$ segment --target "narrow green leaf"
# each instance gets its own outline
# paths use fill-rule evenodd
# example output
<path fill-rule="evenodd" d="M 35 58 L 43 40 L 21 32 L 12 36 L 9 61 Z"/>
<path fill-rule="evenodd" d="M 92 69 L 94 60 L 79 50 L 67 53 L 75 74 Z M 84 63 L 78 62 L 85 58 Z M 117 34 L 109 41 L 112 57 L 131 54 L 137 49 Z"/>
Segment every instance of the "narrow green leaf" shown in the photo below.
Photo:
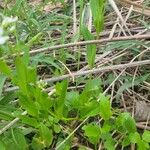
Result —
<path fill-rule="evenodd" d="M 21 57 L 17 57 L 15 61 L 16 69 L 17 76 L 16 77 L 16 82 L 18 83 L 16 83 L 20 88 L 22 91 L 23 92 L 27 94 L 27 66 L 25 66 L 24 62 L 23 62 Z"/>
<path fill-rule="evenodd" d="M 1 140 L 0 143 L 0 150 L 6 150 L 5 145 Z"/>
<path fill-rule="evenodd" d="M 32 38 L 30 41 L 28 41 L 27 45 L 30 47 L 40 41 L 42 37 L 42 33 L 41 32 L 39 33 L 33 37 Z M 36 21 L 36 20 L 35 19 L 35 21 Z"/>
<path fill-rule="evenodd" d="M 17 148 L 21 150 L 26 150 L 27 148 L 27 144 L 24 136 L 20 129 L 11 129 L 11 132 L 13 140 Z"/>
<path fill-rule="evenodd" d="M 92 44 L 90 45 L 88 45 L 87 48 L 87 53 L 86 51 L 87 56 L 87 60 L 90 67 L 92 68 L 94 65 L 96 54 L 96 45 Z M 81 30 L 81 34 L 82 34 L 84 39 L 87 40 L 93 40 L 94 38 L 94 37 L 87 28 L 86 26 L 82 25 Z"/>
<path fill-rule="evenodd" d="M 62 81 L 61 83 L 57 83 L 56 86 L 56 93 L 58 96 L 58 98 L 56 102 L 55 108 L 57 115 L 61 117 L 65 115 L 64 112 L 66 110 L 65 107 L 65 101 L 67 90 L 68 85 L 68 81 L 66 80 Z"/>
<path fill-rule="evenodd" d="M 92 14 L 94 21 L 94 25 L 96 29 L 97 34 L 99 37 L 99 33 L 103 30 L 104 22 L 104 14 L 105 0 L 90 0 L 90 3 Z"/>

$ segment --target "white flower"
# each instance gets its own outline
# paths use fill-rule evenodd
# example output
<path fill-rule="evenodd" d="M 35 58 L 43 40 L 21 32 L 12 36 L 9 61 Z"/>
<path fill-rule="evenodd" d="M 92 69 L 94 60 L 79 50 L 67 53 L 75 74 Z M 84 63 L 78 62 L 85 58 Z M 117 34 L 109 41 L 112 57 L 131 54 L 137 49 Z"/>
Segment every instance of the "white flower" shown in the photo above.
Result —
<path fill-rule="evenodd" d="M 7 26 L 9 24 L 16 22 L 18 19 L 18 17 L 13 17 L 15 18 L 11 17 L 4 17 L 3 21 L 2 22 L 2 26 Z"/>
<path fill-rule="evenodd" d="M 0 36 L 0 45 L 6 44 L 4 43 L 10 38 L 7 36 Z"/>
<path fill-rule="evenodd" d="M 39 81 L 37 81 L 37 86 L 42 90 L 44 90 L 46 85 L 48 84 L 42 80 Z"/>
<path fill-rule="evenodd" d="M 0 27 L 0 36 L 2 36 L 4 32 L 3 30 L 4 29 Z"/>

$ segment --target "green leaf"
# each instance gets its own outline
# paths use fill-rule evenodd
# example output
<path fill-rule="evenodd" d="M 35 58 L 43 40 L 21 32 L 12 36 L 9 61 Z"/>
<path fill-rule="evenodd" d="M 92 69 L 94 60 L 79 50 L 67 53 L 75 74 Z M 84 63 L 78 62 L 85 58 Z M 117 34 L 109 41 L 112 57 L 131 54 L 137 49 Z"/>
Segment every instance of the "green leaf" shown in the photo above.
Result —
<path fill-rule="evenodd" d="M 31 126 L 37 128 L 39 124 L 39 121 L 38 123 L 37 119 L 26 116 L 21 116 L 19 117 L 23 123 Z"/>
<path fill-rule="evenodd" d="M 78 108 L 79 106 L 79 92 L 77 91 L 69 91 L 71 92 L 67 92 L 66 97 L 66 103 L 65 103 L 67 107 L 71 110 L 74 108 Z"/>
<path fill-rule="evenodd" d="M 11 132 L 13 140 L 17 148 L 21 150 L 26 150 L 27 148 L 27 144 L 25 138 L 20 129 L 11 129 Z"/>
<path fill-rule="evenodd" d="M 67 90 L 68 85 L 68 81 L 66 80 L 62 81 L 61 83 L 57 83 L 56 86 L 56 93 L 58 96 L 58 98 L 56 102 L 55 109 L 58 116 L 61 117 L 65 115 L 64 111 L 66 110 L 65 107 L 65 101 Z"/>
<path fill-rule="evenodd" d="M 91 68 L 94 66 L 95 59 L 96 55 L 96 45 L 94 44 L 90 44 L 92 45 L 87 45 L 87 52 L 86 50 L 87 57 L 86 55 L 88 63 Z M 82 34 L 84 39 L 87 40 L 93 40 L 94 38 L 94 37 L 87 28 L 86 26 L 85 28 L 84 24 L 81 28 L 81 34 Z"/>
<path fill-rule="evenodd" d="M 11 70 L 9 66 L 8 66 L 4 60 L 0 59 L 0 66 L 3 66 L 1 67 L 0 68 L 0 72 L 8 76 L 12 75 L 11 74 Z"/>
<path fill-rule="evenodd" d="M 95 124 L 87 124 L 89 125 L 84 125 L 82 128 L 83 131 L 84 129 L 85 134 L 89 139 L 89 141 L 93 144 L 97 144 L 99 142 L 101 135 L 101 129 L 99 125 Z"/>
<path fill-rule="evenodd" d="M 16 75 L 15 81 L 16 81 L 18 86 L 19 86 L 23 93 L 24 92 L 26 95 L 27 93 L 27 67 L 22 60 L 22 58 L 21 57 L 17 57 L 15 61 L 16 69 L 17 77 Z"/>
<path fill-rule="evenodd" d="M 5 145 L 1 140 L 0 143 L 0 150 L 6 150 Z"/>
<path fill-rule="evenodd" d="M 59 70 L 62 70 L 58 64 L 56 63 L 54 58 L 48 55 L 47 57 L 47 55 L 45 56 L 46 55 L 42 53 L 37 55 L 36 55 L 31 58 L 33 64 L 37 65 L 39 61 L 39 63 L 44 63 L 52 65 L 54 67 Z"/>
<path fill-rule="evenodd" d="M 40 125 L 40 129 L 39 127 L 41 141 L 43 141 L 43 145 L 46 147 L 50 146 L 52 144 L 53 138 L 52 130 L 50 130 L 47 126 L 42 123 Z"/>
<path fill-rule="evenodd" d="M 91 92 L 92 93 L 93 91 L 94 95 L 100 93 L 98 92 L 102 92 L 101 84 L 102 84 L 101 80 L 98 78 L 94 78 L 96 79 L 88 80 L 87 82 L 85 86 L 85 87 L 84 91 L 87 92 Z"/>
<path fill-rule="evenodd" d="M 129 136 L 127 136 L 123 139 L 122 144 L 122 146 L 125 147 L 129 145 L 130 145 L 131 142 Z"/>
<path fill-rule="evenodd" d="M 141 142 L 141 138 L 139 133 L 137 132 L 133 133 L 131 133 L 129 134 L 129 138 L 132 144 L 133 142 L 134 144 L 137 143 Z"/>
<path fill-rule="evenodd" d="M 104 143 L 104 147 L 108 150 L 115 150 L 115 144 L 116 144 L 114 139 L 110 136 L 109 135 L 109 139 L 108 137 Z"/>
<path fill-rule="evenodd" d="M 60 133 L 61 130 L 60 125 L 54 124 L 54 132 L 56 133 Z"/>
<path fill-rule="evenodd" d="M 138 85 L 147 79 L 150 75 L 150 74 L 146 74 L 142 76 L 140 76 L 135 78 L 134 82 L 132 82 L 133 80 L 133 78 L 127 79 L 122 86 L 120 86 L 119 90 L 117 92 L 116 97 L 119 98 L 119 97 L 123 92 L 124 91 L 127 89 L 131 88 L 134 84 L 134 86 Z"/>
<path fill-rule="evenodd" d="M 94 21 L 94 25 L 96 29 L 97 34 L 99 37 L 99 33 L 103 30 L 104 22 L 104 14 L 105 0 L 90 0 L 90 3 L 92 14 Z"/>
<path fill-rule="evenodd" d="M 136 132 L 136 123 L 134 119 L 129 115 L 127 115 L 125 119 L 124 124 L 125 127 L 129 133 L 133 133 Z"/>
<path fill-rule="evenodd" d="M 138 148 L 136 149 L 138 150 L 148 150 L 149 149 L 149 144 L 148 146 L 146 142 L 145 144 L 145 142 L 141 140 L 141 141 L 137 143 Z M 147 149 L 147 148 L 148 148 L 148 149 Z"/>
<path fill-rule="evenodd" d="M 6 78 L 7 77 L 1 74 L 0 75 L 0 99 L 1 101 L 1 97 L 4 83 L 5 83 Z"/>
<path fill-rule="evenodd" d="M 28 71 L 27 69 L 28 73 L 27 78 L 27 83 L 36 83 L 37 77 L 37 75 L 36 68 L 32 67 L 28 67 Z"/>
<path fill-rule="evenodd" d="M 96 78 L 97 79 L 88 80 L 83 91 L 80 95 L 80 99 L 79 97 L 80 104 L 82 104 L 82 105 L 86 103 L 86 101 L 87 103 L 89 99 L 94 97 L 96 100 L 100 92 L 101 94 L 102 91 L 101 84 L 101 80 Z"/>
<path fill-rule="evenodd" d="M 21 105 L 28 113 L 29 114 L 33 116 L 34 116 L 38 117 L 39 113 L 39 111 L 37 105 L 37 104 L 27 97 L 23 95 L 19 94 L 19 101 Z"/>
<path fill-rule="evenodd" d="M 31 37 L 33 38 L 29 40 L 31 41 L 28 41 L 27 45 L 30 47 L 37 43 L 41 40 L 42 36 L 42 33 L 41 32 L 39 33 L 33 37 Z"/>
<path fill-rule="evenodd" d="M 150 131 L 145 130 L 142 136 L 142 139 L 146 142 L 150 143 Z"/>
<path fill-rule="evenodd" d="M 100 94 L 99 103 L 100 109 L 99 107 L 100 111 L 100 116 L 105 120 L 111 119 L 109 118 L 112 116 L 111 105 L 108 97 L 106 97 L 102 94 Z"/>
<path fill-rule="evenodd" d="M 135 121 L 131 116 L 130 114 L 125 112 L 125 113 L 120 114 L 116 120 L 116 126 L 119 131 L 124 132 L 132 133 L 136 132 L 136 125 Z"/>

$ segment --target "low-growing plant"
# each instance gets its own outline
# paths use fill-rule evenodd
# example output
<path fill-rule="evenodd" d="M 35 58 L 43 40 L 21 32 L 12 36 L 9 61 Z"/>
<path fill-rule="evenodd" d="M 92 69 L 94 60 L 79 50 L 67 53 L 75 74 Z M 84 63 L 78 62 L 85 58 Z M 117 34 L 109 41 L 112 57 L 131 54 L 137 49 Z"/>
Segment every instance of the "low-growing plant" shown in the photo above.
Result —
<path fill-rule="evenodd" d="M 120 112 L 120 111 L 112 108 L 110 101 L 110 97 L 103 94 L 102 81 L 98 78 L 94 78 L 87 79 L 86 83 L 83 88 L 79 90 L 75 89 L 69 89 L 70 84 L 69 80 L 65 80 L 55 83 L 49 93 L 46 91 L 48 86 L 53 86 L 44 82 L 38 74 L 38 64 L 50 65 L 52 66 L 50 72 L 56 75 L 63 72 L 61 66 L 56 57 L 55 58 L 50 55 L 39 54 L 35 56 L 30 57 L 29 50 L 35 43 L 39 43 L 41 36 L 45 33 L 44 28 L 47 32 L 49 28 L 47 24 L 42 22 L 38 23 L 38 15 L 37 15 L 27 7 L 27 1 L 21 0 L 22 1 L 17 0 L 11 10 L 4 10 L 5 14 L 10 15 L 10 12 L 17 15 L 25 20 L 25 24 L 21 22 L 20 25 L 25 33 L 25 37 L 20 40 L 21 35 L 16 28 L 18 18 L 8 17 L 1 15 L 0 38 L 0 121 L 0 150 L 24 150 L 28 149 L 35 150 L 51 149 L 62 150 L 70 150 L 77 143 L 78 148 L 81 150 L 85 149 L 84 143 L 88 143 L 92 148 L 96 150 L 101 147 L 105 149 L 111 150 L 127 148 L 133 143 L 138 150 L 148 150 L 150 147 L 150 132 L 146 130 L 142 133 L 138 131 L 135 121 L 128 112 Z M 97 38 L 99 38 L 99 33 L 103 30 L 104 16 L 105 0 L 90 0 L 89 4 L 93 17 L 95 30 L 97 34 Z M 87 48 L 87 61 L 91 68 L 95 65 L 94 64 L 96 53 L 96 45 L 89 45 Z M 85 40 L 91 40 L 95 38 L 84 23 L 85 18 L 81 18 L 80 29 L 80 33 Z M 118 93 L 122 93 L 126 87 L 132 87 L 131 78 L 121 79 L 126 81 L 125 86 L 121 86 Z M 63 16 L 55 18 L 46 16 L 46 20 L 64 19 L 66 22 L 63 29 L 66 29 L 69 17 Z M 67 57 L 74 58 L 74 56 L 65 53 L 63 48 L 59 57 L 65 63 Z M 147 74 L 141 78 L 135 80 L 136 85 L 147 79 Z M 125 47 L 130 43 L 124 43 L 119 42 L 117 46 L 112 44 L 117 49 L 120 45 Z M 84 13 L 83 9 L 84 1 L 80 0 L 80 8 Z M 65 32 L 61 39 L 60 43 L 65 43 Z M 6 85 L 16 88 L 11 91 L 7 90 Z M 65 0 L 60 0 L 58 1 L 64 4 Z M 27 14 L 25 14 L 25 9 L 29 10 Z M 110 84 L 110 81 L 106 81 L 106 84 Z M 82 140 L 82 145 L 78 144 Z M 81 17 L 85 14 L 80 13 Z M 77 136 L 78 141 L 75 140 Z"/>

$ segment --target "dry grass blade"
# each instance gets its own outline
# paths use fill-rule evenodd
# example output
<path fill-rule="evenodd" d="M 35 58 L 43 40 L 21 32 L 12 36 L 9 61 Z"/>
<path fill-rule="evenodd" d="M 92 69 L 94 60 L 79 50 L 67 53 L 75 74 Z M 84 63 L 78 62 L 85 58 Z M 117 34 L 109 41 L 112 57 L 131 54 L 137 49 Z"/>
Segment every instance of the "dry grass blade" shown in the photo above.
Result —
<path fill-rule="evenodd" d="M 140 13 L 146 16 L 150 17 L 150 8 L 149 7 L 143 8 L 145 7 L 141 5 L 136 3 L 129 0 L 114 0 L 119 4 L 121 4 L 124 8 L 124 6 L 128 8 L 130 8 L 132 4 L 133 8 L 133 11 Z"/>

